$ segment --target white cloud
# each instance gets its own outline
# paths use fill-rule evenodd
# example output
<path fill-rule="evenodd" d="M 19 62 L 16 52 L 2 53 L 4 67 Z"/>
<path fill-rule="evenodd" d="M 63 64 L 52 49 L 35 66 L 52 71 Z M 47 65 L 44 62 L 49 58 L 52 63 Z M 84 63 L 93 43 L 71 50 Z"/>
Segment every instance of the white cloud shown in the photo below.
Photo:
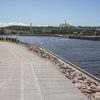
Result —
<path fill-rule="evenodd" d="M 13 22 L 10 22 L 6 23 L 0 23 L 0 27 L 2 27 L 14 25 L 24 26 L 28 26 L 28 25 L 24 23 Z"/>

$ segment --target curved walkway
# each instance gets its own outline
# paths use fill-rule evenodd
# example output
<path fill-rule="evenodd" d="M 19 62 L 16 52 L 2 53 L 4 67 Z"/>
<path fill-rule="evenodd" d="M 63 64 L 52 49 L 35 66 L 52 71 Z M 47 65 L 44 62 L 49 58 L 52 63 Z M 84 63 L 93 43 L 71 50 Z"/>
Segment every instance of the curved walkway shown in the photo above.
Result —
<path fill-rule="evenodd" d="M 6 42 L 0 42 L 0 100 L 88 100 L 88 98 L 75 87 L 70 80 L 69 80 L 62 74 L 56 69 L 56 65 L 45 59 L 41 58 L 35 54 L 30 52 L 24 47 L 20 45 L 15 44 Z"/>

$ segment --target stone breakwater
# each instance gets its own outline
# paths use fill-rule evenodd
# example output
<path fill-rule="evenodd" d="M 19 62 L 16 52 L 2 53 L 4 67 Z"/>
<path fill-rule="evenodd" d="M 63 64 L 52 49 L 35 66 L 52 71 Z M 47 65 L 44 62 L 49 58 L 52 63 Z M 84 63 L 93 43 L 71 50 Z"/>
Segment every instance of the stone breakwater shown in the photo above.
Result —
<path fill-rule="evenodd" d="M 26 43 L 25 46 L 29 48 L 28 49 L 33 51 L 41 57 L 45 59 L 47 59 L 51 61 L 53 63 L 57 65 L 57 69 L 66 76 L 66 78 L 70 79 L 75 86 L 76 84 L 76 87 L 82 91 L 90 100 L 100 100 L 100 82 L 98 78 L 98 82 L 96 82 L 92 80 L 84 74 L 78 70 L 74 68 L 65 62 L 63 61 L 62 60 L 51 53 L 44 49 L 39 47 L 40 46 L 37 46 L 29 44 Z"/>

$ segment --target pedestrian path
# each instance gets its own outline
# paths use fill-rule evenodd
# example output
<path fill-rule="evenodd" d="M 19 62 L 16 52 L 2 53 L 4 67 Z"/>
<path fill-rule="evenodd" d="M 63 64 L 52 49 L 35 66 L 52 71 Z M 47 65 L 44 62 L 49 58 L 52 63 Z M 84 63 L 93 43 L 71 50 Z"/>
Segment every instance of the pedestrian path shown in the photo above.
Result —
<path fill-rule="evenodd" d="M 68 79 L 61 73 L 56 69 L 56 65 L 55 65 L 48 60 L 41 58 L 35 54 L 27 50 L 28 49 L 20 45 L 7 42 L 0 42 L 0 100 L 88 100 L 88 98 L 79 90 L 72 84 L 71 80 Z"/>

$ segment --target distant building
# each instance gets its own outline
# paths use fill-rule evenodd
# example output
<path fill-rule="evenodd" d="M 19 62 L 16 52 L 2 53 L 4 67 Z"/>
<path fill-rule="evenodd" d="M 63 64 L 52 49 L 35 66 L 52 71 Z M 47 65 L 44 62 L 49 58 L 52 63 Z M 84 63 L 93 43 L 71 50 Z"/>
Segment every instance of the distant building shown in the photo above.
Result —
<path fill-rule="evenodd" d="M 59 27 L 53 27 L 47 26 L 49 27 L 43 27 L 42 29 L 42 33 L 44 33 L 45 34 L 46 33 L 50 34 L 54 33 L 52 34 L 57 34 L 59 30 Z"/>
<path fill-rule="evenodd" d="M 80 34 L 82 35 L 86 35 L 90 36 L 91 35 L 95 35 L 96 33 L 96 31 L 92 30 L 82 30 Z"/>
<path fill-rule="evenodd" d="M 11 30 L 9 29 L 4 29 L 5 34 L 10 34 L 11 32 Z"/>
<path fill-rule="evenodd" d="M 100 35 L 100 29 L 97 29 L 97 35 Z"/>
<path fill-rule="evenodd" d="M 71 25 L 64 23 L 66 24 L 60 24 L 59 27 L 61 28 L 65 28 L 70 26 Z"/>
<path fill-rule="evenodd" d="M 52 29 L 47 27 L 43 27 L 42 30 L 43 33 L 52 33 Z"/>
<path fill-rule="evenodd" d="M 66 23 L 66 19 L 65 22 L 65 23 L 63 23 L 59 25 L 60 29 L 64 29 L 68 28 L 73 27 L 73 26 L 67 23 Z"/>
<path fill-rule="evenodd" d="M 64 34 L 78 34 L 79 33 L 75 26 L 71 25 L 67 23 L 66 24 L 66 19 L 65 22 L 65 23 L 59 25 L 59 30 L 60 28 L 59 33 Z"/>

